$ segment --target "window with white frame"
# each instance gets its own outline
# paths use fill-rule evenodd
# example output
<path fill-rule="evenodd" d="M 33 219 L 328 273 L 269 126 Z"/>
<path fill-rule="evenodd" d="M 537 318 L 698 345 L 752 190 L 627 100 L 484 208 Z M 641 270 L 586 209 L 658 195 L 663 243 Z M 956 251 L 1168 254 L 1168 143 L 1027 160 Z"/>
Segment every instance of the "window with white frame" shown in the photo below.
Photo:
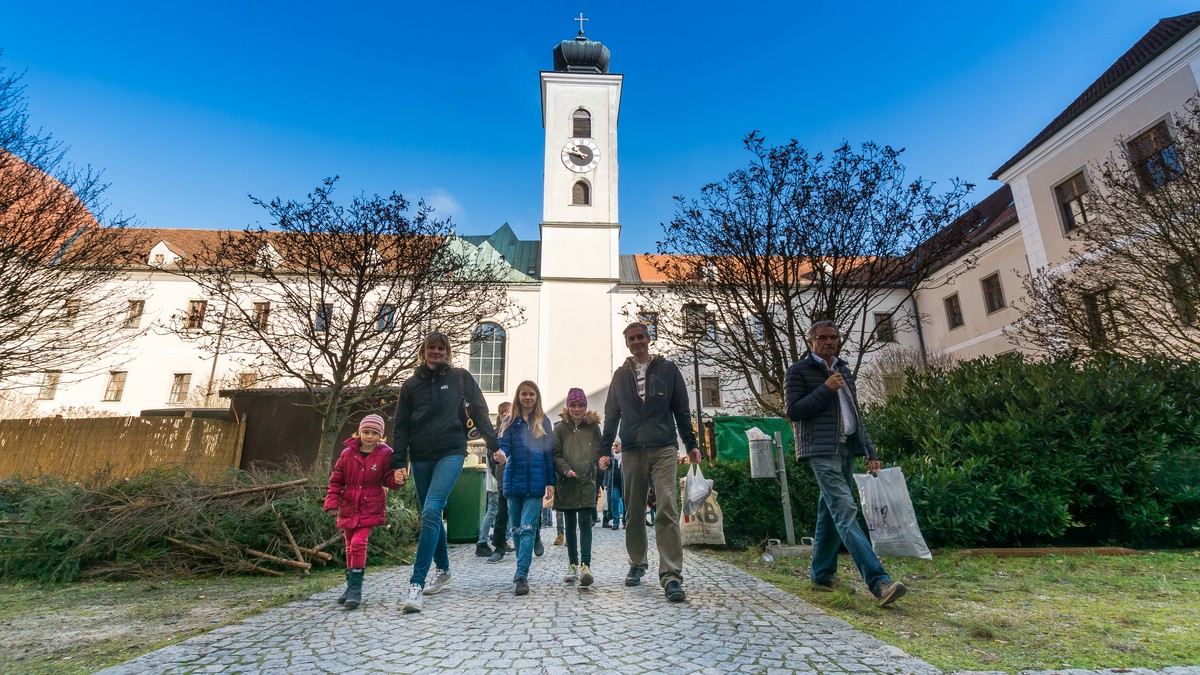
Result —
<path fill-rule="evenodd" d="M 333 312 L 333 305 L 328 303 L 320 303 L 315 307 L 314 326 L 315 330 L 319 332 L 327 332 L 332 328 Z"/>
<path fill-rule="evenodd" d="M 874 313 L 875 328 L 874 329 L 874 337 L 877 342 L 890 343 L 896 341 L 891 313 Z"/>
<path fill-rule="evenodd" d="M 1065 232 L 1069 232 L 1090 222 L 1093 216 L 1088 185 L 1084 171 L 1080 171 L 1054 189 L 1059 206 Z"/>
<path fill-rule="evenodd" d="M 572 138 L 591 138 L 592 134 L 592 119 L 590 114 L 587 110 L 580 108 L 575 111 L 572 116 Z"/>
<path fill-rule="evenodd" d="M 721 390 L 719 377 L 711 376 L 703 376 L 700 378 L 701 386 L 701 403 L 702 407 L 719 407 L 722 405 L 721 400 Z"/>
<path fill-rule="evenodd" d="M 637 321 L 645 325 L 651 342 L 657 339 L 658 312 L 643 310 L 639 310 L 637 317 Z"/>
<path fill-rule="evenodd" d="M 207 301 L 201 300 L 193 300 L 189 302 L 187 312 L 185 319 L 185 329 L 198 329 L 202 328 L 207 308 Z"/>
<path fill-rule="evenodd" d="M 52 400 L 55 398 L 59 384 L 61 379 L 62 371 L 56 370 L 49 370 L 43 372 L 38 394 L 37 398 L 41 400 Z"/>
<path fill-rule="evenodd" d="M 173 375 L 172 383 L 168 398 L 168 403 L 175 404 L 181 404 L 187 401 L 190 385 L 191 373 L 177 373 Z"/>
<path fill-rule="evenodd" d="M 506 341 L 506 333 L 502 327 L 495 323 L 487 322 L 479 325 L 473 332 L 470 350 L 468 369 L 484 392 L 502 392 L 504 388 L 504 380 Z"/>
<path fill-rule="evenodd" d="M 270 302 L 265 301 L 261 302 L 254 302 L 252 308 L 252 320 L 254 329 L 264 330 L 269 326 L 270 306 Z"/>
<path fill-rule="evenodd" d="M 1118 336 L 1117 310 L 1115 297 L 1112 289 L 1102 289 L 1083 296 L 1083 302 L 1089 335 L 1089 343 L 1094 348 L 1101 348 L 1111 343 Z"/>
<path fill-rule="evenodd" d="M 1154 189 L 1181 176 L 1183 169 L 1172 137 L 1166 121 L 1162 121 L 1129 142 L 1128 147 L 1131 161 L 1145 189 Z"/>
<path fill-rule="evenodd" d="M 135 329 L 140 326 L 140 322 L 144 313 L 145 300 L 132 300 L 128 301 L 126 314 L 123 323 L 122 327 L 128 329 Z"/>
<path fill-rule="evenodd" d="M 105 401 L 120 401 L 123 395 L 127 377 L 127 371 L 110 371 L 103 399 Z"/>

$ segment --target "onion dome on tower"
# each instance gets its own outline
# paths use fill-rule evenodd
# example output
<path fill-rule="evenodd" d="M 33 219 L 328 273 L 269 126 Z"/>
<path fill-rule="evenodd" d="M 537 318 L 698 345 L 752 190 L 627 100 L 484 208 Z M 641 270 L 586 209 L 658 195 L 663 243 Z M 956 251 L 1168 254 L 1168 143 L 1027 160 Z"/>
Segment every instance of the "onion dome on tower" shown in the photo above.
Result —
<path fill-rule="evenodd" d="M 594 73 L 603 74 L 609 72 L 610 52 L 601 42 L 588 40 L 581 29 L 577 37 L 573 40 L 565 40 L 553 49 L 554 59 L 554 71 L 561 72 Z"/>

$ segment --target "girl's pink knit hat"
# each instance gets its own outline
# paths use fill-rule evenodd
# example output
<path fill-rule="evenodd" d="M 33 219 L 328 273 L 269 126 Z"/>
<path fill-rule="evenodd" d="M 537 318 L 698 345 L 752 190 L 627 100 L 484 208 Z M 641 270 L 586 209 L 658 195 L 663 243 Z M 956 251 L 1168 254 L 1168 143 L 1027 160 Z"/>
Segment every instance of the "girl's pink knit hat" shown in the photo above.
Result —
<path fill-rule="evenodd" d="M 584 391 L 580 388 L 571 388 L 566 398 L 566 406 L 568 407 L 574 403 L 580 403 L 586 407 L 587 405 L 587 400 Z"/>
<path fill-rule="evenodd" d="M 365 430 L 373 430 L 381 436 L 384 434 L 385 424 L 384 420 L 380 415 L 372 413 L 367 415 L 360 421 L 358 429 L 359 433 Z"/>

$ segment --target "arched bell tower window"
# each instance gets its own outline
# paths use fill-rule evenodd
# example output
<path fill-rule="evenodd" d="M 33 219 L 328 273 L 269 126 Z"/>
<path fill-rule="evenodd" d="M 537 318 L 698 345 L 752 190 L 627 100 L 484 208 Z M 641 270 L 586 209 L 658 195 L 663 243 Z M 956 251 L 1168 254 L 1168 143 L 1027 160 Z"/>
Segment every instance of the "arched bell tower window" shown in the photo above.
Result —
<path fill-rule="evenodd" d="M 586 181 L 580 180 L 573 185 L 572 192 L 572 205 L 590 205 L 590 187 Z"/>
<path fill-rule="evenodd" d="M 589 112 L 581 108 L 573 112 L 572 121 L 572 138 L 592 138 L 591 127 L 591 116 Z"/>
<path fill-rule="evenodd" d="M 504 388 L 506 333 L 504 329 L 496 323 L 486 322 L 476 327 L 473 332 L 470 350 L 468 370 L 476 380 L 483 392 L 501 392 Z"/>

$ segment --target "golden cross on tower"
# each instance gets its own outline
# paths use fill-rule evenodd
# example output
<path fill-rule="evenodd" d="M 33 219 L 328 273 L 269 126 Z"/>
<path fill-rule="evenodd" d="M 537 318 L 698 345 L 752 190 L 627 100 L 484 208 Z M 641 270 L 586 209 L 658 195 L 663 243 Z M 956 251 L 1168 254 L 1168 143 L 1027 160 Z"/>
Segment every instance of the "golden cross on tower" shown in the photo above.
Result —
<path fill-rule="evenodd" d="M 584 30 L 583 23 L 590 19 L 585 18 L 581 11 L 580 16 L 572 20 L 578 21 L 580 24 L 579 36 L 584 36 Z"/>

